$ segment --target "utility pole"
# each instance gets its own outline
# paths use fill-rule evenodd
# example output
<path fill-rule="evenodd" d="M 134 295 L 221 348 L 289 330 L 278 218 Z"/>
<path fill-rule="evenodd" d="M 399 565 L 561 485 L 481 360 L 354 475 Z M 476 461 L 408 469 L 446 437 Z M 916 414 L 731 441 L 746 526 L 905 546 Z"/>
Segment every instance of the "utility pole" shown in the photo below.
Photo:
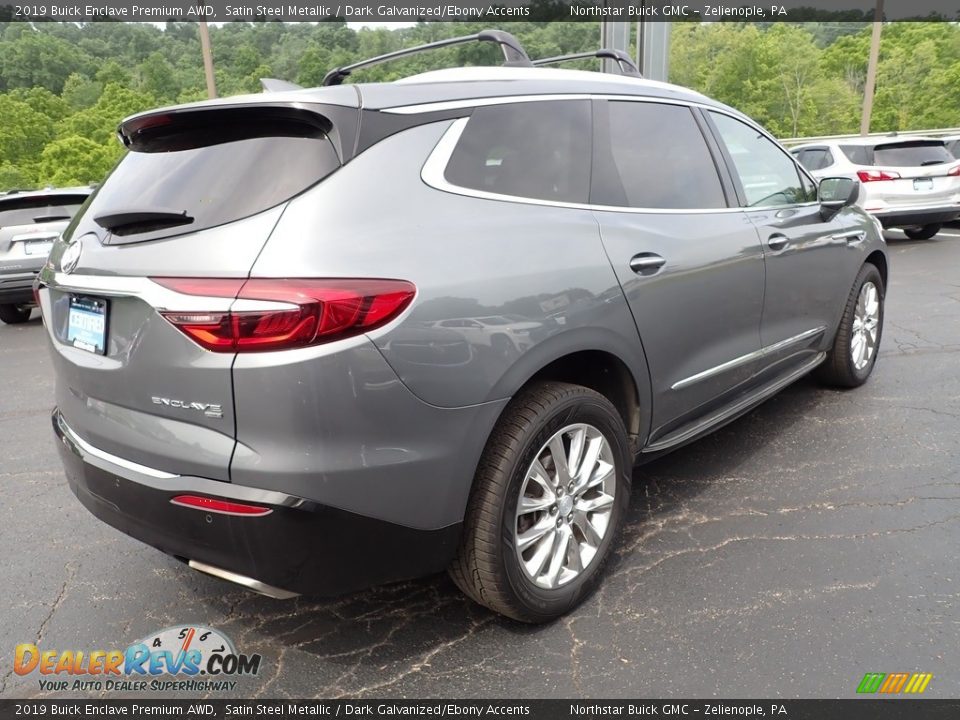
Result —
<path fill-rule="evenodd" d="M 214 72 L 213 62 L 208 27 L 204 18 L 199 21 L 199 30 L 206 82 L 208 97 L 212 99 L 217 97 L 217 93 Z M 201 15 L 202 19 L 206 15 Z"/>
<path fill-rule="evenodd" d="M 877 0 L 875 10 L 869 59 L 865 87 L 860 132 L 861 137 L 869 134 L 870 128 L 873 102 L 879 53 L 881 33 L 883 21 L 883 0 Z"/>

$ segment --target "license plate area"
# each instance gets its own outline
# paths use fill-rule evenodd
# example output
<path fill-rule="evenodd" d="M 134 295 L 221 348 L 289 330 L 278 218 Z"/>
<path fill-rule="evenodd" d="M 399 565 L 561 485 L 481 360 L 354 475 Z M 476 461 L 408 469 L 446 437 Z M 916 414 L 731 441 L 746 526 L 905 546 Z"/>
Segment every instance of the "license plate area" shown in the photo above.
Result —
<path fill-rule="evenodd" d="M 913 187 L 915 191 L 928 191 L 933 190 L 934 184 L 932 178 L 915 178 L 913 181 Z"/>
<path fill-rule="evenodd" d="M 53 240 L 34 240 L 24 242 L 24 251 L 27 256 L 48 256 L 53 245 Z"/>
<path fill-rule="evenodd" d="M 78 349 L 97 354 L 105 355 L 106 349 L 108 304 L 105 299 L 82 296 L 70 296 L 67 329 L 67 343 Z"/>

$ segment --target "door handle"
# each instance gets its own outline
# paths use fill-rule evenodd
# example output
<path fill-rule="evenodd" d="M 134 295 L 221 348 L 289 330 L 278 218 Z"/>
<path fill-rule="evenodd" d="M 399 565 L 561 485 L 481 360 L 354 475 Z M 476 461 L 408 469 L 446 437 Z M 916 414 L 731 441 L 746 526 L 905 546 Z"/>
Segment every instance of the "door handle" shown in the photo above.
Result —
<path fill-rule="evenodd" d="M 839 241 L 842 240 L 848 243 L 862 242 L 865 239 L 866 235 L 865 231 L 859 230 L 852 231 L 836 234 L 830 237 L 832 238 L 830 239 Z"/>
<path fill-rule="evenodd" d="M 665 258 L 653 253 L 641 253 L 634 256 L 630 261 L 629 266 L 636 274 L 652 274 L 657 271 L 666 264 Z"/>
<path fill-rule="evenodd" d="M 768 237 L 768 246 L 770 249 L 775 251 L 783 249 L 789 244 L 789 239 L 784 235 L 776 233 Z"/>

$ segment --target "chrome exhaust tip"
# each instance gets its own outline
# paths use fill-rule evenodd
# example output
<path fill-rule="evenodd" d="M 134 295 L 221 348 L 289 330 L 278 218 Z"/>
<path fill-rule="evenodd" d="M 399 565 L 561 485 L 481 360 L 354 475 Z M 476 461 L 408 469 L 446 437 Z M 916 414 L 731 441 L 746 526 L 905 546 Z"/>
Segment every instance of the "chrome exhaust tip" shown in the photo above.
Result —
<path fill-rule="evenodd" d="M 297 597 L 299 593 L 283 590 L 254 579 L 194 560 L 188 560 L 188 565 L 198 571 L 230 582 L 244 587 L 260 594 L 276 599 L 284 600 Z"/>

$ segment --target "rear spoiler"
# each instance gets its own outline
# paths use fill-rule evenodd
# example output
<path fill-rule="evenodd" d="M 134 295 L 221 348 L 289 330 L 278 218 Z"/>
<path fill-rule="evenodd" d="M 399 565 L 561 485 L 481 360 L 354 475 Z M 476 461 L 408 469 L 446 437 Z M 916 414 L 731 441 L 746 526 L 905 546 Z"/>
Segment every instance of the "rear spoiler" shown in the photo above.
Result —
<path fill-rule="evenodd" d="M 320 132 L 327 135 L 335 147 L 341 162 L 346 162 L 353 155 L 359 124 L 359 111 L 355 92 L 345 87 L 348 93 L 335 93 L 334 102 L 311 102 L 307 100 L 273 101 L 268 93 L 261 102 L 216 102 L 180 106 L 145 112 L 123 119 L 116 133 L 126 149 L 143 152 L 154 151 L 168 142 L 173 142 L 182 131 L 189 128 L 193 133 L 209 133 L 209 140 L 202 144 L 211 144 L 239 139 L 245 124 L 263 122 L 264 134 L 284 134 L 300 125 L 308 133 Z M 316 100 L 327 100 L 318 96 Z"/>

